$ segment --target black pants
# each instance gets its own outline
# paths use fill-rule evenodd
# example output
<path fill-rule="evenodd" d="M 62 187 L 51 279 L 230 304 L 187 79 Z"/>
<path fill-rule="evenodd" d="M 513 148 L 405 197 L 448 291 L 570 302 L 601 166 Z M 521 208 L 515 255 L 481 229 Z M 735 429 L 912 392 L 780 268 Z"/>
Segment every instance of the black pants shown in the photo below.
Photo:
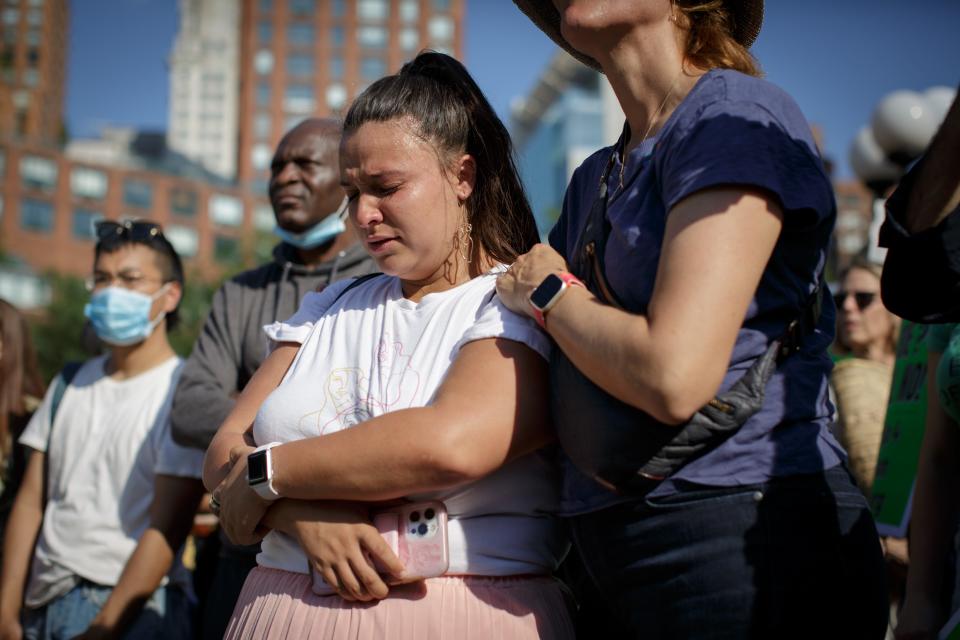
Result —
<path fill-rule="evenodd" d="M 883 559 L 876 528 L 866 502 L 842 465 L 821 474 L 780 478 L 761 485 L 732 488 L 695 487 L 668 497 L 640 500 L 571 519 L 572 535 L 595 598 L 584 597 L 589 606 L 592 601 L 598 631 L 609 636 L 653 639 L 760 638 L 832 638 L 883 639 L 888 615 Z M 593 637 L 590 620 L 580 620 L 581 637 Z"/>

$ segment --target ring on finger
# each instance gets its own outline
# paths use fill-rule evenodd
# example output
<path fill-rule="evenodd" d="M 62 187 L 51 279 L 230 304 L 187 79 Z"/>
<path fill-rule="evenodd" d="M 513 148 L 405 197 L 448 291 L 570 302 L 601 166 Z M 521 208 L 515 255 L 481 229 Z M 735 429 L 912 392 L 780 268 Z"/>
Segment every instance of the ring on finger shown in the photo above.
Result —
<path fill-rule="evenodd" d="M 221 504 L 217 497 L 212 494 L 209 503 L 209 509 L 215 516 L 219 516 L 221 508 Z"/>

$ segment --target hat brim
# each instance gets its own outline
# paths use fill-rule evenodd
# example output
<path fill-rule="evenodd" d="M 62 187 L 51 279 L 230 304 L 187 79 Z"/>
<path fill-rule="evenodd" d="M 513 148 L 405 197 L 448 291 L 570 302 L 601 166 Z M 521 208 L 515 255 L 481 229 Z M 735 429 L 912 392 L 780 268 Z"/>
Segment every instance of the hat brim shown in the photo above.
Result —
<path fill-rule="evenodd" d="M 601 67 L 593 58 L 582 53 L 571 46 L 562 36 L 560 26 L 560 15 L 550 0 L 513 0 L 518 8 L 542 31 L 561 47 L 582 63 L 601 72 Z M 758 35 L 763 21 L 764 7 L 764 0 L 727 0 L 726 3 L 732 22 L 731 36 L 746 49 L 753 45 Z"/>

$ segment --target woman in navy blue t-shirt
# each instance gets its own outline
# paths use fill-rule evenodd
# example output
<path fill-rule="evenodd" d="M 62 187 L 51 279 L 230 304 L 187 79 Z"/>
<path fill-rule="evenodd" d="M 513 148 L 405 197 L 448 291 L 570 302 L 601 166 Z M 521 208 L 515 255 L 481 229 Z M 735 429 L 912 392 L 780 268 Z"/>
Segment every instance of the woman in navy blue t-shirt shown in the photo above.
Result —
<path fill-rule="evenodd" d="M 534 22 L 575 56 L 605 73 L 628 120 L 619 143 L 592 155 L 575 172 L 549 246 L 539 245 L 519 259 L 498 284 L 500 296 L 511 309 L 538 318 L 574 367 L 610 396 L 610 404 L 625 403 L 663 425 L 683 425 L 718 394 L 729 390 L 796 318 L 811 317 L 796 339 L 797 351 L 781 360 L 766 385 L 759 409 L 727 438 L 719 438 L 641 496 L 613 492 L 567 460 L 563 504 L 581 560 L 604 605 L 608 629 L 646 638 L 765 637 L 883 637 L 887 618 L 881 552 L 870 510 L 844 466 L 845 454 L 830 433 L 829 373 L 835 311 L 827 295 L 818 311 L 812 312 L 836 212 L 832 189 L 807 124 L 792 98 L 761 78 L 749 50 L 762 22 L 762 0 L 708 2 L 645 0 L 558 2 L 515 0 Z M 598 228 L 599 274 L 584 288 L 569 274 L 583 265 L 584 234 Z M 584 442 L 605 428 L 603 412 L 581 425 Z M 601 226 L 587 224 L 600 205 Z M 556 395 L 577 393 L 577 388 L 553 388 Z M 579 463 L 587 453 L 567 451 Z"/>

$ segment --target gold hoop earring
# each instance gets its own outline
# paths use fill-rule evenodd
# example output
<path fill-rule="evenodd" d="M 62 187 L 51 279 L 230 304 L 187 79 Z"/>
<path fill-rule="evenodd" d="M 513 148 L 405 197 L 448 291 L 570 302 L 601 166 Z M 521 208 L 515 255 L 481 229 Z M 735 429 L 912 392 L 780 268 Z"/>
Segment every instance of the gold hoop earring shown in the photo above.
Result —
<path fill-rule="evenodd" d="M 468 264 L 470 263 L 472 258 L 473 242 L 471 233 L 473 225 L 467 222 L 461 225 L 457 231 L 457 251 L 459 256 Z"/>

